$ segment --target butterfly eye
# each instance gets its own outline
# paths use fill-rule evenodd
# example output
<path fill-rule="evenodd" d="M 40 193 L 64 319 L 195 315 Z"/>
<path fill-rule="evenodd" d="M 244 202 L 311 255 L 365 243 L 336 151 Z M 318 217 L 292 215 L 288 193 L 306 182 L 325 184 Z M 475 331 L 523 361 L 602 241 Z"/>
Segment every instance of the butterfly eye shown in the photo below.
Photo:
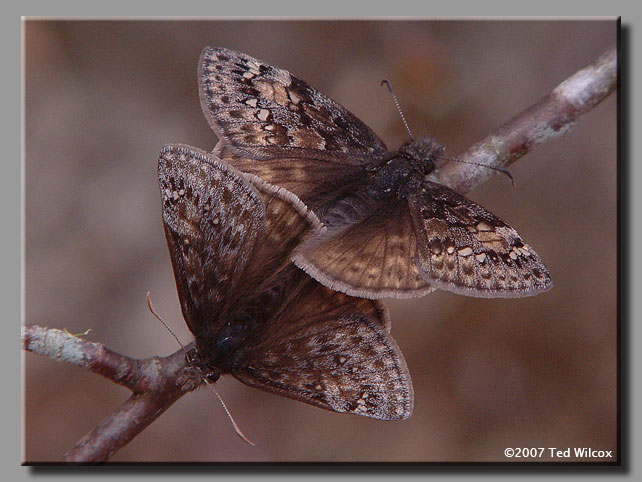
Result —
<path fill-rule="evenodd" d="M 246 327 L 246 325 L 241 323 L 236 322 L 236 323 L 223 327 L 216 336 L 215 346 L 219 356 L 223 356 L 233 351 L 240 346 L 243 340 Z"/>
<path fill-rule="evenodd" d="M 424 165 L 424 175 L 427 175 L 431 173 L 435 168 L 434 162 L 431 158 L 427 158 L 423 161 Z"/>
<path fill-rule="evenodd" d="M 202 379 L 208 383 L 215 383 L 220 377 L 220 373 L 216 372 L 210 372 L 202 378 Z"/>
<path fill-rule="evenodd" d="M 196 349 L 193 348 L 185 352 L 185 358 L 186 362 L 188 365 L 193 366 L 197 360 L 198 359 L 198 355 Z"/>

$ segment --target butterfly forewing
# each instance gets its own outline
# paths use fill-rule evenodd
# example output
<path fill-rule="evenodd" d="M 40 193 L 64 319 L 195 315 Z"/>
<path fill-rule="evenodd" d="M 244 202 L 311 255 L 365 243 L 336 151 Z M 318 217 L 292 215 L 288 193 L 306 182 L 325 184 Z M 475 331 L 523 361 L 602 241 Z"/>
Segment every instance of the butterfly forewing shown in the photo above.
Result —
<path fill-rule="evenodd" d="M 196 336 L 209 324 L 215 323 L 216 315 L 221 313 L 239 284 L 242 275 L 262 234 L 264 214 L 263 202 L 259 193 L 228 165 L 213 158 L 202 151 L 184 146 L 171 145 L 163 148 L 160 154 L 158 168 L 159 182 L 162 199 L 162 217 L 183 314 L 190 329 Z"/>
<path fill-rule="evenodd" d="M 486 297 L 501 296 L 505 297 L 529 295 L 550 288 L 551 280 L 546 267 L 532 248 L 524 243 L 516 231 L 486 209 L 463 196 L 439 184 L 427 181 L 418 191 L 409 196 L 413 223 L 418 237 L 418 267 L 435 287 L 473 296 Z"/>
<path fill-rule="evenodd" d="M 323 160 L 341 164 L 362 165 L 372 158 L 385 154 L 385 146 L 372 130 L 347 110 L 286 70 L 280 69 L 244 54 L 227 49 L 207 47 L 201 54 L 198 72 L 200 101 L 206 118 L 219 137 L 224 138 L 237 153 L 254 159 L 297 158 Z"/>

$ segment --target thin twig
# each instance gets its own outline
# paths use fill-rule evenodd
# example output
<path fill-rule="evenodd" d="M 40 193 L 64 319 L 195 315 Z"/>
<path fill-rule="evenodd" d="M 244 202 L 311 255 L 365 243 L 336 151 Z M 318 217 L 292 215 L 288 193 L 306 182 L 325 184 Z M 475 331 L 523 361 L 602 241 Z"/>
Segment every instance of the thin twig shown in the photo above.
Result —
<path fill-rule="evenodd" d="M 140 361 L 129 358 L 111 351 L 102 344 L 92 342 L 71 334 L 66 331 L 34 325 L 23 325 L 22 330 L 22 339 L 23 349 L 48 357 L 54 360 L 63 362 L 82 367 L 107 378 L 130 389 L 135 391 L 140 378 L 137 374 L 140 369 Z"/>
<path fill-rule="evenodd" d="M 617 82 L 617 54 L 615 46 L 602 55 L 595 61 L 571 76 L 559 85 L 545 98 L 516 116 L 498 128 L 487 137 L 456 157 L 464 161 L 495 167 L 506 167 L 531 151 L 537 146 L 569 132 L 574 126 L 579 117 L 589 111 L 615 90 Z M 468 192 L 492 176 L 493 172 L 478 165 L 450 161 L 439 168 L 432 178 L 462 193 Z"/>
<path fill-rule="evenodd" d="M 104 462 L 145 428 L 166 409 L 186 392 L 177 385 L 177 378 L 186 365 L 183 349 L 168 357 L 134 360 L 118 354 L 97 343 L 87 341 L 59 330 L 29 325 L 23 327 L 23 349 L 52 358 L 84 367 L 131 389 L 134 393 L 122 406 L 82 439 L 65 456 L 64 461 Z M 508 166 L 540 144 L 567 133 L 581 115 L 592 109 L 616 88 L 617 68 L 617 56 L 615 47 L 599 57 L 596 61 L 565 80 L 548 96 L 501 126 L 490 135 L 470 148 L 457 158 L 474 164 L 449 161 L 432 175 L 436 180 L 462 192 L 466 192 L 488 179 L 493 172 L 483 166 L 503 167 Z"/>
<path fill-rule="evenodd" d="M 188 391 L 178 383 L 178 377 L 186 367 L 185 355 L 182 349 L 165 358 L 156 357 L 140 360 L 136 360 L 111 351 L 103 345 L 80 338 L 62 330 L 43 327 L 35 325 L 23 325 L 22 330 L 22 345 L 25 350 L 88 369 L 132 390 L 133 394 L 124 404 L 79 441 L 76 445 L 65 454 L 63 460 L 70 462 L 105 462 L 118 450 L 128 443 L 176 401 Z"/>
<path fill-rule="evenodd" d="M 127 444 L 140 433 L 186 392 L 179 390 L 160 390 L 162 391 L 134 394 L 115 411 L 79 441 L 63 456 L 62 460 L 68 462 L 83 462 L 88 463 L 105 462 L 121 448 Z"/>

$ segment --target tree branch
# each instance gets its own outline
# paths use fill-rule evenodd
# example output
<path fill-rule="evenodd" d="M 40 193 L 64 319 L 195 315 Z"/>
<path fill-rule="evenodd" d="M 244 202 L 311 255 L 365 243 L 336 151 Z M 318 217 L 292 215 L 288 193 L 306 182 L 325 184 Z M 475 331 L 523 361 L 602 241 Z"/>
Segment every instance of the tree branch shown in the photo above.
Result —
<path fill-rule="evenodd" d="M 135 360 L 113 352 L 101 344 L 87 341 L 60 330 L 27 325 L 22 330 L 23 349 L 65 362 L 86 368 L 132 390 L 133 394 L 122 406 L 76 444 L 64 457 L 64 461 L 104 462 L 143 430 L 188 390 L 181 389 L 178 379 L 186 364 L 182 349 L 166 358 L 153 357 L 145 360 Z M 464 193 L 488 179 L 494 172 L 482 166 L 501 167 L 508 166 L 540 144 L 569 132 L 579 117 L 592 109 L 615 89 L 617 78 L 617 56 L 615 47 L 601 56 L 596 61 L 565 80 L 545 98 L 499 127 L 494 132 L 459 156 L 461 160 L 478 164 L 483 166 L 449 161 L 431 175 L 434 180 Z"/>
<path fill-rule="evenodd" d="M 71 449 L 64 455 L 63 460 L 73 462 L 105 462 L 118 450 L 128 443 L 192 387 L 186 389 L 179 379 L 187 365 L 184 353 L 182 349 L 167 357 L 153 357 L 141 360 L 137 360 L 115 353 L 101 344 L 82 339 L 65 331 L 32 325 L 23 325 L 22 330 L 22 346 L 25 350 L 88 369 L 132 390 L 133 394 L 124 404 L 85 436 Z"/>
<path fill-rule="evenodd" d="M 589 111 L 615 90 L 617 82 L 617 52 L 614 46 L 589 65 L 574 74 L 556 87 L 548 96 L 508 121 L 482 140 L 457 157 L 464 162 L 449 161 L 438 169 L 431 177 L 437 182 L 444 184 L 462 193 L 468 192 L 492 176 L 495 172 L 483 166 L 502 167 L 508 166 L 531 151 L 537 146 L 569 132 L 574 126 L 579 117 Z"/>
<path fill-rule="evenodd" d="M 72 462 L 105 462 L 114 454 L 140 433 L 186 392 L 176 386 L 168 387 L 166 389 L 141 393 L 135 393 L 115 411 L 85 436 L 63 456 L 63 461 Z M 172 355 L 184 360 L 182 350 Z M 168 378 L 172 378 L 171 374 Z"/>

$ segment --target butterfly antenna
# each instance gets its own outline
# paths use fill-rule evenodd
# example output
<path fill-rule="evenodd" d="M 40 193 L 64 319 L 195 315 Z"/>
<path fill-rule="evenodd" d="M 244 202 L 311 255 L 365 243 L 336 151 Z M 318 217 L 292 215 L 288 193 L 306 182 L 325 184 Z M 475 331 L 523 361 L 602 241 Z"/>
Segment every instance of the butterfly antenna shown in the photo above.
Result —
<path fill-rule="evenodd" d="M 181 347 L 187 358 L 187 352 L 184 346 L 175 334 L 171 329 L 161 318 L 156 312 L 152 304 L 151 299 L 150 292 L 148 292 L 146 298 L 147 304 L 150 311 L 162 324 L 170 333 Z"/>
<path fill-rule="evenodd" d="M 250 440 L 241 430 L 236 423 L 223 400 L 214 387 L 212 383 L 210 383 L 206 378 L 205 382 L 211 389 L 215 394 L 218 399 L 222 405 L 228 417 L 232 424 L 234 429 L 238 436 L 251 446 L 255 446 L 255 443 Z"/>
<path fill-rule="evenodd" d="M 389 81 L 385 80 L 382 80 L 380 85 L 386 85 L 392 97 L 398 111 L 402 119 L 404 125 L 406 129 L 409 134 L 412 141 L 415 141 L 415 138 L 411 131 L 404 115 L 397 98 Z"/>
<path fill-rule="evenodd" d="M 448 161 L 456 162 L 473 165 L 481 167 L 501 173 L 507 176 L 511 181 L 514 188 L 515 186 L 515 182 L 513 177 L 509 170 L 503 167 L 491 166 L 475 162 L 470 161 L 466 161 L 459 159 L 449 158 L 436 155 L 434 157 L 441 160 Z"/>
<path fill-rule="evenodd" d="M 206 379 L 204 379 L 205 383 L 211 388 L 222 405 L 236 432 L 244 441 L 253 446 L 256 444 L 246 437 L 240 429 L 233 418 L 224 402 L 212 384 Z M 152 304 L 150 294 L 148 291 L 146 298 L 148 307 L 150 311 L 165 327 L 175 339 L 185 353 L 186 357 L 188 356 L 184 346 L 172 330 L 160 317 L 156 312 Z"/>

